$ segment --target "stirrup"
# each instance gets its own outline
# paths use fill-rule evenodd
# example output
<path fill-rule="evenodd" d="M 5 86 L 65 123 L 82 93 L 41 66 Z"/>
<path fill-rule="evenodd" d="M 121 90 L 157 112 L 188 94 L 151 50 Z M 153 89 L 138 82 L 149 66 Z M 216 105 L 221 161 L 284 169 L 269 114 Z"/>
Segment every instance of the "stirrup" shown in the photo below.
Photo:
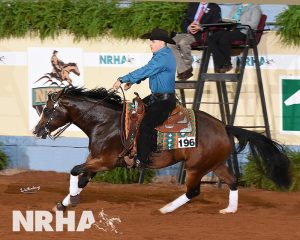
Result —
<path fill-rule="evenodd" d="M 133 158 L 131 158 L 128 156 L 124 156 L 124 160 L 126 164 L 126 168 L 130 169 L 135 168 L 139 168 L 141 164 L 139 163 L 141 163 L 137 158 L 135 155 Z"/>

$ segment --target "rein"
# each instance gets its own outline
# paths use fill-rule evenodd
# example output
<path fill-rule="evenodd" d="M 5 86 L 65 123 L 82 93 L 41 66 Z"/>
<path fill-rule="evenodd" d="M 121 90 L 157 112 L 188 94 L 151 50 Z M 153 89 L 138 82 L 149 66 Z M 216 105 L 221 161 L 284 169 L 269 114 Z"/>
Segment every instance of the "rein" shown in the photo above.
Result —
<path fill-rule="evenodd" d="M 120 122 L 120 132 L 121 142 L 123 146 L 124 148 L 125 146 L 126 136 L 124 127 L 125 127 L 124 121 L 125 121 L 126 108 L 126 104 L 124 91 L 122 87 L 120 87 L 122 92 L 123 98 L 123 106 Z"/>
<path fill-rule="evenodd" d="M 50 131 L 46 129 L 47 132 L 49 132 L 48 135 L 50 139 L 54 140 L 60 136 L 67 128 L 79 119 L 83 117 L 83 116 L 97 105 L 101 103 L 106 99 L 112 94 L 116 92 L 116 90 L 111 91 L 112 89 L 112 88 L 108 90 L 108 95 L 99 101 L 98 101 L 95 103 L 80 115 L 72 121 L 68 123 L 63 127 L 58 130 L 54 135 L 51 135 Z M 124 102 L 123 105 L 123 109 L 121 119 L 121 124 L 122 122 L 122 118 L 124 114 L 124 106 L 126 105 L 125 101 L 125 97 L 124 92 L 122 88 L 121 86 L 121 88 L 123 95 Z M 125 140 L 124 139 L 124 134 L 121 134 L 121 136 L 122 144 Z M 57 103 L 54 103 L 58 105 L 58 100 L 60 99 L 57 99 Z M 60 98 L 63 93 L 58 97 Z M 48 125 L 50 121 L 48 121 L 47 123 Z M 121 132 L 123 132 L 122 130 Z M 121 127 L 122 129 L 122 126 Z"/>

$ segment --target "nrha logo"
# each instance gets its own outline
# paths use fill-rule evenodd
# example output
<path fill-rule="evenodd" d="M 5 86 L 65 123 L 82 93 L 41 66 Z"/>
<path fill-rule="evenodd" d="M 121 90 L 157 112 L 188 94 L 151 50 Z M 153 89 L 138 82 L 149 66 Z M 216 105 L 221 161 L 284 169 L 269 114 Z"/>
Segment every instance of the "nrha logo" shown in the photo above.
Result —
<path fill-rule="evenodd" d="M 53 214 L 48 211 L 26 211 L 26 215 L 25 218 L 21 211 L 17 210 L 18 211 L 13 211 L 13 231 L 17 232 L 21 231 L 21 225 L 25 231 L 31 232 L 35 231 L 36 232 L 40 232 L 44 231 L 49 232 L 57 231 L 59 232 L 64 231 L 64 225 L 66 225 L 68 231 L 73 231 L 82 232 L 86 230 L 91 228 L 91 226 L 95 223 L 95 219 L 92 211 L 83 211 L 79 221 L 77 227 L 75 221 L 75 211 L 67 211 L 67 217 L 64 217 L 63 211 L 57 211 Z M 54 217 L 52 216 L 55 215 L 55 223 L 53 223 Z M 54 228 L 52 227 L 54 224 Z"/>

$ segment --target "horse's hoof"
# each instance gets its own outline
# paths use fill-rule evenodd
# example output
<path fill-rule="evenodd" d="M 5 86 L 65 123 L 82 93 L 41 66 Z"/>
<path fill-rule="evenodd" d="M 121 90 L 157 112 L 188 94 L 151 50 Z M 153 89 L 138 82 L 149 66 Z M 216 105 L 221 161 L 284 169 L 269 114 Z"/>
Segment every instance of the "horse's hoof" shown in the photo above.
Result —
<path fill-rule="evenodd" d="M 225 209 L 219 210 L 219 213 L 224 214 L 236 213 L 237 211 L 237 209 L 227 208 Z"/>
<path fill-rule="evenodd" d="M 74 196 L 71 195 L 70 198 L 70 202 L 72 207 L 76 207 L 79 203 L 80 199 L 80 195 L 78 194 Z"/>
<path fill-rule="evenodd" d="M 65 211 L 67 207 L 62 204 L 62 202 L 58 202 L 52 209 L 52 212 L 55 213 L 57 211 Z"/>

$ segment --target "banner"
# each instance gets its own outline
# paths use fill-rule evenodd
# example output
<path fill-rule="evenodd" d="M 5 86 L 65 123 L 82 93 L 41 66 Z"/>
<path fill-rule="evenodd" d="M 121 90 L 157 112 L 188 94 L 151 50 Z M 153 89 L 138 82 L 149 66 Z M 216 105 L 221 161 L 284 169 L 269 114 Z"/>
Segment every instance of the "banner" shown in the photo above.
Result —
<path fill-rule="evenodd" d="M 40 115 L 44 105 L 46 103 L 49 92 L 59 91 L 61 89 L 70 85 L 77 86 L 84 86 L 82 51 L 82 48 L 46 48 L 28 48 L 28 78 L 29 86 L 28 84 L 29 98 L 29 129 L 32 129 L 38 121 Z M 75 126 L 69 129 L 73 130 L 77 129 Z"/>
<path fill-rule="evenodd" d="M 100 52 L 84 52 L 80 51 L 81 56 L 76 56 L 77 57 L 83 58 L 82 63 L 79 67 L 110 67 L 127 68 L 129 67 L 138 68 L 148 63 L 152 57 L 152 53 L 122 53 L 114 52 L 116 53 Z M 281 70 L 300 70 L 300 60 L 299 55 L 259 55 L 259 62 L 261 69 Z M 26 54 L 22 52 L 0 52 L 0 66 L 23 66 L 27 65 Z M 196 51 L 193 51 L 193 68 L 199 68 L 200 66 L 202 56 L 202 52 L 197 53 Z M 254 56 L 248 55 L 246 62 L 246 68 L 251 69 L 255 68 Z M 52 52 L 54 48 L 49 48 L 49 52 L 39 53 L 46 55 L 43 64 L 51 65 L 50 60 Z M 66 56 L 63 56 L 61 52 L 59 51 L 60 56 L 66 57 L 66 61 L 73 61 Z M 213 61 L 210 61 L 209 68 L 213 68 Z M 231 62 L 235 63 L 237 57 L 233 57 Z M 38 50 L 35 52 L 38 53 Z M 73 56 L 75 56 L 75 52 Z"/>
<path fill-rule="evenodd" d="M 298 77 L 281 77 L 281 93 L 282 99 L 281 97 L 282 115 L 282 131 L 287 132 L 296 133 L 300 134 L 300 76 Z"/>

